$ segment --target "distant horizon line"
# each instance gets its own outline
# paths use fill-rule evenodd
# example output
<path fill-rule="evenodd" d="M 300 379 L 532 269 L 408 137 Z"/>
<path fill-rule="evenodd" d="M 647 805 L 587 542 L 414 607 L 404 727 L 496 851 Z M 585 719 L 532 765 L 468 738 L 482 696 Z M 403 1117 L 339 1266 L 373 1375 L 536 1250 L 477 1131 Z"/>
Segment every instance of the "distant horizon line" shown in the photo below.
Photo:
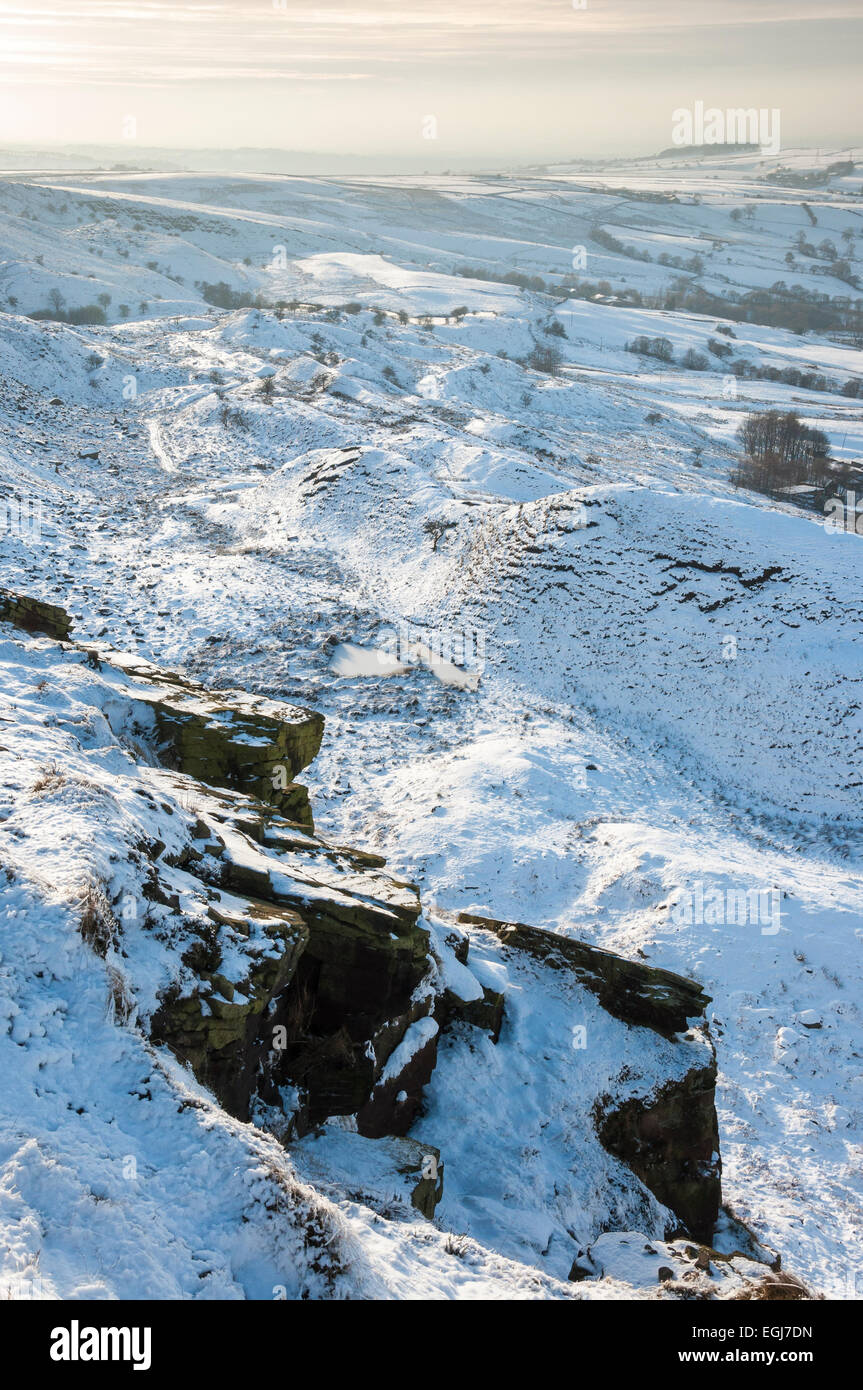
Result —
<path fill-rule="evenodd" d="M 110 152 L 116 167 L 112 172 L 134 171 L 137 164 L 150 155 L 163 154 L 174 156 L 262 156 L 284 160 L 291 158 L 324 163 L 352 163 L 375 167 L 375 171 L 383 173 L 387 164 L 412 165 L 412 172 L 421 172 L 421 165 L 443 165 L 449 168 L 425 169 L 430 173 L 461 172 L 504 172 L 567 164 L 594 165 L 663 159 L 685 160 L 687 155 L 703 157 L 708 163 L 723 152 L 746 153 L 746 148 L 735 142 L 705 146 L 687 146 L 601 155 L 558 154 L 505 161 L 491 154 L 452 155 L 423 160 L 407 152 L 374 153 L 342 152 L 274 146 L 240 145 L 136 144 L 134 154 L 125 143 L 81 140 L 65 142 L 25 141 L 7 141 L 0 139 L 0 150 L 25 153 L 57 154 Z M 863 152 L 862 136 L 859 141 L 798 143 L 765 158 L 781 161 L 783 154 L 810 153 L 814 154 Z M 758 148 L 757 143 L 750 148 L 753 154 Z M 262 169 L 245 172 L 268 172 Z"/>

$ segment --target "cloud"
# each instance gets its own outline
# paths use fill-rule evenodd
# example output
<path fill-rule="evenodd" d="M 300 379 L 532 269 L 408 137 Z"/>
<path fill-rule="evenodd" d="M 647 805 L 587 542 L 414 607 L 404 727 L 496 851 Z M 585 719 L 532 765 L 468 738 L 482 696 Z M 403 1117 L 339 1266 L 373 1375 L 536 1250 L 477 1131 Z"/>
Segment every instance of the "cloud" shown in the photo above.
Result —
<path fill-rule="evenodd" d="M 55 88 L 71 138 L 80 138 L 82 120 L 93 139 L 96 108 L 86 95 L 89 89 L 113 90 L 119 103 L 127 93 L 162 89 L 165 103 L 153 120 L 178 133 L 205 122 L 205 107 L 219 125 L 227 89 L 237 104 L 237 123 L 253 126 L 263 93 L 327 90 L 333 103 L 343 102 L 340 118 L 346 132 L 357 128 L 358 98 L 346 94 L 359 91 L 382 129 L 413 121 L 416 100 L 457 111 L 465 143 L 495 122 L 510 131 L 521 111 L 534 129 L 541 112 L 551 140 L 559 141 L 567 124 L 584 129 L 587 94 L 604 89 L 603 121 L 609 104 L 621 107 L 633 81 L 663 110 L 674 86 L 717 101 L 709 83 L 748 84 L 740 100 L 773 106 L 776 85 L 799 73 L 799 85 L 820 82 L 826 107 L 850 98 L 830 81 L 861 32 L 858 0 L 722 0 L 588 0 L 584 10 L 565 0 L 314 0 L 30 0 L 25 4 L 0 2 L 0 83 L 20 94 L 30 87 L 35 139 L 40 99 Z M 642 123 L 635 119 L 632 134 L 641 136 Z M 253 135 L 249 128 L 237 137 L 242 143 Z"/>

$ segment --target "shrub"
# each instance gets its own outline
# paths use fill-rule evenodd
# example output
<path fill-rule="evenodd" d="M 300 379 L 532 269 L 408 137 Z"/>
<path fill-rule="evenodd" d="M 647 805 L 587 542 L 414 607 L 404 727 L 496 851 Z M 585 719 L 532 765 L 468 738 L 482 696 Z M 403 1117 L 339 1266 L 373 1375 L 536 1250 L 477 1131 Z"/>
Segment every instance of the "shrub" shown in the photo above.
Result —
<path fill-rule="evenodd" d="M 544 345 L 536 344 L 526 359 L 526 365 L 535 370 L 557 376 L 563 361 L 563 355 L 561 351 L 552 345 Z"/>
<path fill-rule="evenodd" d="M 235 309 L 249 306 L 249 292 L 234 292 L 226 281 L 212 283 L 202 282 L 201 291 L 203 299 L 215 307 L 227 309 Z"/>
<path fill-rule="evenodd" d="M 673 346 L 670 340 L 662 336 L 651 338 L 641 335 L 626 344 L 626 350 L 640 355 L 652 357 L 665 362 L 674 362 Z"/>
<path fill-rule="evenodd" d="M 80 932 L 83 939 L 99 955 L 104 958 L 109 949 L 113 948 L 119 936 L 119 927 L 103 886 L 96 882 L 90 882 L 83 889 L 79 900 L 80 920 Z"/>
<path fill-rule="evenodd" d="M 220 410 L 219 414 L 222 425 L 226 428 L 234 428 L 242 430 L 248 430 L 248 422 L 241 410 L 223 404 Z"/>

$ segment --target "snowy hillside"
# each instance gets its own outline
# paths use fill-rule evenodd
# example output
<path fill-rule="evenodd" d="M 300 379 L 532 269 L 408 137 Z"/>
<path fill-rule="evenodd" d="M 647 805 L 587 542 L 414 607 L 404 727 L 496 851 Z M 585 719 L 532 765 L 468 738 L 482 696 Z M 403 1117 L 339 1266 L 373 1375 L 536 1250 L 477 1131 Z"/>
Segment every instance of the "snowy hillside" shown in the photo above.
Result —
<path fill-rule="evenodd" d="M 787 151 L 779 162 L 666 160 L 587 170 L 568 166 L 511 176 L 348 179 L 20 171 L 0 181 L 0 589 L 66 609 L 74 643 L 0 619 L 0 869 L 2 1269 L 13 1296 L 190 1298 L 575 1298 L 676 1297 L 690 1274 L 711 1297 L 731 1297 L 777 1253 L 785 1270 L 828 1298 L 859 1297 L 863 1185 L 862 538 L 828 529 L 823 511 L 734 486 L 738 428 L 750 410 L 796 410 L 844 464 L 863 459 L 862 283 L 860 178 Z M 372 1038 L 372 1085 L 411 1107 L 410 1123 L 372 1139 L 362 1106 L 293 1112 L 287 1072 L 248 1086 L 242 1107 L 152 1025 L 190 984 L 188 950 L 215 903 L 230 996 L 273 943 L 269 908 L 237 934 L 235 891 L 308 917 L 318 899 L 393 918 L 392 942 L 421 930 L 425 974 L 399 1004 L 399 1039 L 346 1023 L 357 1057 Z M 267 697 L 253 708 L 288 724 L 323 715 L 323 741 L 288 770 L 310 789 L 286 792 L 278 835 L 254 831 L 234 792 L 272 801 L 268 788 L 166 759 L 139 689 L 148 662 L 210 689 Z M 714 1047 L 724 1210 L 709 1241 L 692 1233 L 673 1202 L 601 1140 L 603 1106 L 649 1102 L 709 1066 Z M 706 1018 L 668 1034 L 608 1009 L 582 981 L 465 915 L 532 926 L 692 980 L 710 997 Z M 444 1162 L 443 1196 L 421 1217 L 406 1195 L 417 1145 Z M 81 901 L 97 882 L 118 929 L 101 955 L 80 931 Z M 156 865 L 162 914 L 122 917 L 123 901 L 143 902 L 147 858 Z M 188 856 L 201 820 L 223 847 L 219 867 Z M 693 1266 L 692 1239 L 736 1260 Z M 631 350 L 639 337 L 668 339 L 669 359 Z M 437 1063 L 414 1089 L 417 1058 L 431 1047 Z M 502 1022 L 469 1009 L 502 995 Z M 698 1180 L 718 1174 L 718 1156 L 705 1154 Z"/>

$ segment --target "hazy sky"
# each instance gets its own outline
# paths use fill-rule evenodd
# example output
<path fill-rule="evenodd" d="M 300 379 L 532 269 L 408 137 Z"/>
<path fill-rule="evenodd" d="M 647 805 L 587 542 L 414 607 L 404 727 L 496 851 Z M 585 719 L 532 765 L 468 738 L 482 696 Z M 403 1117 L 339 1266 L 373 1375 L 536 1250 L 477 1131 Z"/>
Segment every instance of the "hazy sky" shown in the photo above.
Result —
<path fill-rule="evenodd" d="M 505 162 L 649 151 L 671 144 L 672 110 L 702 100 L 708 105 L 781 108 L 783 143 L 857 144 L 863 0 L 585 0 L 472 0 L 369 0 L 190 0 L 32 0 L 24 4 L 0 2 L 0 142 L 137 142 L 142 145 L 253 146 L 404 157 Z"/>

